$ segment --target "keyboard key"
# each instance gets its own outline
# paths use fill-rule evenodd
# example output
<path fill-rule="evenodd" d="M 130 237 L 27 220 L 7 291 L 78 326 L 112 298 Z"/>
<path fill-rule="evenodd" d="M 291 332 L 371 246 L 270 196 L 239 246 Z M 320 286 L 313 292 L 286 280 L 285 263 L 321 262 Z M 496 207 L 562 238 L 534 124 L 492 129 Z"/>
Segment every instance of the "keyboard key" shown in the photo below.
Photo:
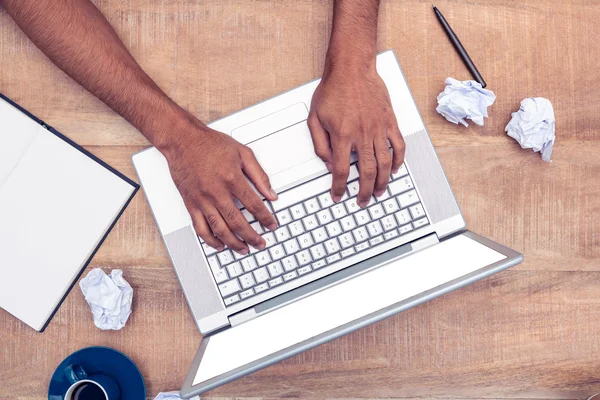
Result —
<path fill-rule="evenodd" d="M 251 288 L 247 290 L 240 293 L 239 295 L 242 300 L 252 296 L 254 295 L 254 290 Z"/>
<path fill-rule="evenodd" d="M 395 196 L 406 191 L 414 188 L 413 182 L 409 176 L 407 176 L 394 181 L 392 181 L 389 185 L 389 189 L 393 197 L 394 196 Z"/>
<path fill-rule="evenodd" d="M 398 230 L 400 234 L 401 235 L 402 235 L 413 230 L 412 223 L 411 225 L 410 223 L 400 227 Z"/>
<path fill-rule="evenodd" d="M 269 250 L 272 260 L 278 260 L 282 258 L 286 255 L 284 251 L 283 246 L 279 244 L 275 246 L 269 249 Z"/>
<path fill-rule="evenodd" d="M 376 197 L 377 202 L 380 203 L 390 198 L 390 195 L 389 190 L 387 187 L 386 189 L 382 195 L 378 197 Z"/>
<path fill-rule="evenodd" d="M 233 252 L 234 259 L 236 260 L 236 261 L 241 259 L 247 256 L 245 255 L 243 255 L 236 252 Z"/>
<path fill-rule="evenodd" d="M 255 221 L 256 219 L 246 208 L 240 210 L 246 221 L 250 223 L 251 222 Z"/>
<path fill-rule="evenodd" d="M 399 236 L 399 234 L 397 230 L 395 229 L 385 233 L 384 235 L 384 239 L 387 241 L 388 241 Z"/>
<path fill-rule="evenodd" d="M 237 294 L 233 296 L 225 299 L 224 300 L 225 305 L 228 306 L 235 303 L 236 302 L 240 301 L 240 298 Z"/>
<path fill-rule="evenodd" d="M 224 266 L 234 261 L 233 256 L 230 250 L 227 249 L 217 254 L 218 258 L 221 265 Z"/>
<path fill-rule="evenodd" d="M 392 174 L 392 179 L 394 180 L 399 178 L 408 174 L 407 168 L 406 167 L 403 163 L 396 174 Z"/>
<path fill-rule="evenodd" d="M 297 271 L 292 271 L 288 273 L 287 272 L 284 276 L 283 274 L 283 278 L 286 282 L 291 280 L 297 277 L 298 276 L 296 272 Z"/>
<path fill-rule="evenodd" d="M 270 288 L 269 287 L 269 286 L 267 282 L 263 283 L 254 287 L 254 290 L 256 294 L 260 293 Z"/>
<path fill-rule="evenodd" d="M 254 271 L 254 276 L 257 283 L 262 283 L 270 279 L 269 273 L 268 273 L 266 268 L 262 267 Z"/>
<path fill-rule="evenodd" d="M 239 261 L 231 264 L 226 267 L 230 277 L 233 278 L 241 275 L 245 272 L 244 271 Z"/>
<path fill-rule="evenodd" d="M 379 244 L 384 242 L 383 236 L 380 235 L 370 240 L 369 242 L 371 246 L 375 246 Z"/>
<path fill-rule="evenodd" d="M 298 238 L 300 245 L 301 248 L 304 249 L 308 248 L 314 244 L 314 242 L 310 232 L 309 232 L 302 235 Z"/>
<path fill-rule="evenodd" d="M 328 237 L 324 227 L 319 227 L 311 232 L 313 236 L 315 243 L 320 243 L 328 239 Z"/>
<path fill-rule="evenodd" d="M 369 213 L 372 220 L 375 220 L 383 217 L 385 214 L 384 210 L 381 204 L 378 203 L 368 208 Z"/>
<path fill-rule="evenodd" d="M 346 248 L 350 247 L 355 244 L 354 243 L 354 239 L 350 231 L 338 237 L 342 248 Z"/>
<path fill-rule="evenodd" d="M 268 283 L 270 287 L 273 287 L 278 285 L 282 283 L 283 283 L 283 277 L 280 276 L 276 278 L 269 281 Z"/>
<path fill-rule="evenodd" d="M 319 196 L 318 197 L 319 202 L 321 206 L 321 208 L 325 208 L 329 207 L 334 204 L 333 200 L 332 200 L 330 192 L 326 192 Z"/>
<path fill-rule="evenodd" d="M 317 214 L 317 218 L 319 222 L 321 225 L 325 225 L 331 222 L 333 219 L 331 212 L 327 209 L 320 211 Z"/>
<path fill-rule="evenodd" d="M 369 242 L 365 242 L 367 241 L 364 242 L 359 244 L 355 246 L 356 253 L 367 249 L 368 247 L 369 249 Z"/>
<path fill-rule="evenodd" d="M 297 253 L 296 252 L 296 256 L 299 266 L 303 266 L 309 264 L 312 260 L 310 254 L 308 250 L 304 250 Z"/>
<path fill-rule="evenodd" d="M 404 209 L 394 214 L 397 220 L 399 225 L 403 225 L 411 221 L 412 220 L 407 209 Z"/>
<path fill-rule="evenodd" d="M 311 247 L 310 250 L 313 259 L 316 260 L 323 258 L 326 256 L 325 249 L 322 244 L 318 244 L 318 245 Z"/>
<path fill-rule="evenodd" d="M 249 256 L 241 261 L 241 264 L 244 269 L 245 273 L 253 270 L 258 267 L 255 259 L 254 256 Z"/>
<path fill-rule="evenodd" d="M 419 203 L 414 205 L 409 208 L 411 216 L 415 220 L 425 216 L 425 212 L 421 203 Z"/>
<path fill-rule="evenodd" d="M 294 255 L 290 255 L 282 260 L 282 263 L 285 271 L 288 272 L 297 268 L 298 266 L 296 259 Z"/>
<path fill-rule="evenodd" d="M 306 217 L 302 219 L 302 221 L 306 230 L 309 231 L 317 227 L 318 225 L 317 219 L 316 219 L 315 215 L 310 215 Z"/>
<path fill-rule="evenodd" d="M 347 184 L 347 189 L 349 197 L 354 197 L 358 195 L 359 191 L 359 181 L 357 180 Z"/>
<path fill-rule="evenodd" d="M 342 233 L 342 229 L 340 224 L 338 221 L 334 221 L 326 226 L 327 232 L 330 238 L 338 235 Z"/>
<path fill-rule="evenodd" d="M 281 243 L 288 240 L 291 236 L 289 231 L 287 227 L 283 226 L 282 226 L 275 231 L 275 236 L 278 242 Z"/>
<path fill-rule="evenodd" d="M 399 207 L 396 199 L 395 198 L 391 198 L 383 202 L 383 206 L 387 214 L 391 214 L 399 210 Z"/>
<path fill-rule="evenodd" d="M 229 279 L 225 268 L 223 268 L 215 273 L 214 274 L 215 280 L 217 284 L 221 283 Z"/>
<path fill-rule="evenodd" d="M 360 210 L 360 207 L 358 206 L 356 197 L 346 200 L 344 203 L 349 214 L 350 213 L 351 214 L 356 212 L 356 211 Z"/>
<path fill-rule="evenodd" d="M 304 227 L 301 221 L 295 221 L 289 225 L 289 229 L 292 236 L 298 236 L 303 233 L 305 232 Z"/>
<path fill-rule="evenodd" d="M 323 259 L 317 261 L 312 264 L 312 269 L 314 270 L 322 267 L 328 264 L 327 263 L 325 260 L 325 259 Z"/>
<path fill-rule="evenodd" d="M 397 227 L 397 223 L 395 218 L 393 215 L 389 215 L 380 220 L 383 225 L 383 227 L 384 231 L 388 231 Z"/>
<path fill-rule="evenodd" d="M 306 216 L 306 212 L 302 204 L 298 204 L 290 208 L 290 210 L 294 220 L 298 220 Z"/>
<path fill-rule="evenodd" d="M 354 218 L 352 215 L 348 215 L 350 216 L 345 217 L 340 221 L 343 228 L 344 232 L 348 232 L 356 227 L 356 223 Z"/>
<path fill-rule="evenodd" d="M 210 256 L 218 251 L 214 248 L 205 243 L 202 243 L 202 247 L 204 252 L 206 256 Z"/>
<path fill-rule="evenodd" d="M 371 237 L 377 236 L 384 232 L 380 222 L 379 221 L 375 221 L 367 225 L 368 232 Z"/>
<path fill-rule="evenodd" d="M 221 268 L 216 256 L 212 256 L 207 258 L 208 263 L 211 268 L 213 272 L 219 271 Z"/>
<path fill-rule="evenodd" d="M 402 208 L 405 208 L 419 201 L 417 193 L 415 190 L 413 190 L 406 192 L 396 197 L 399 203 Z"/>
<path fill-rule="evenodd" d="M 268 232 L 263 235 L 262 236 L 266 243 L 266 248 L 270 247 L 276 244 L 276 241 L 275 236 L 273 232 Z"/>
<path fill-rule="evenodd" d="M 299 276 L 304 275 L 312 271 L 311 266 L 309 265 L 302 267 L 297 270 L 297 272 Z"/>
<path fill-rule="evenodd" d="M 336 262 L 340 260 L 341 258 L 340 254 L 338 253 L 332 255 L 327 257 L 326 259 L 328 264 L 331 264 Z"/>
<path fill-rule="evenodd" d="M 365 227 L 360 227 L 352 231 L 356 243 L 360 243 L 361 242 L 369 239 L 369 236 Z"/>
<path fill-rule="evenodd" d="M 286 209 L 276 213 L 276 216 L 280 226 L 282 226 L 292 222 L 292 217 L 288 209 Z"/>
<path fill-rule="evenodd" d="M 362 210 L 354 214 L 354 216 L 356 220 L 358 226 L 361 226 L 366 224 L 371 221 L 369 214 L 367 210 Z"/>
<path fill-rule="evenodd" d="M 226 282 L 219 285 L 219 289 L 221 293 L 222 297 L 226 297 L 241 290 L 241 289 L 240 285 L 237 279 L 233 279 L 231 280 Z"/>
<path fill-rule="evenodd" d="M 423 218 L 413 222 L 413 225 L 415 229 L 422 227 L 428 224 L 428 220 L 427 218 Z"/>
<path fill-rule="evenodd" d="M 279 261 L 269 264 L 268 267 L 267 266 L 270 276 L 273 278 L 282 274 L 284 271 L 281 263 Z"/>
<path fill-rule="evenodd" d="M 303 204 L 308 214 L 311 214 L 316 212 L 320 210 L 320 207 L 316 198 L 312 198 L 310 199 L 305 201 Z"/>
<path fill-rule="evenodd" d="M 296 239 L 294 238 L 285 242 L 284 245 L 285 250 L 288 255 L 298 252 L 300 248 Z"/>
<path fill-rule="evenodd" d="M 335 238 L 333 239 L 327 240 L 325 243 L 325 247 L 327 251 L 328 254 L 332 254 L 337 252 L 340 250 L 340 246 L 337 239 Z"/>
<path fill-rule="evenodd" d="M 345 258 L 354 254 L 355 254 L 355 251 L 353 247 L 351 247 L 349 248 L 344 250 L 340 253 L 342 258 Z"/>
<path fill-rule="evenodd" d="M 345 216 L 347 215 L 347 211 L 344 205 L 340 203 L 331 207 L 331 211 L 333 215 L 334 219 L 340 219 Z"/>
<path fill-rule="evenodd" d="M 261 252 L 256 254 L 255 256 L 258 266 L 264 266 L 271 262 L 272 261 L 269 255 L 268 250 L 265 250 Z"/>
<path fill-rule="evenodd" d="M 242 288 L 246 289 L 251 287 L 255 285 L 255 281 L 252 272 L 244 274 L 239 278 Z"/>
<path fill-rule="evenodd" d="M 264 230 L 261 224 L 257 221 L 250 224 L 251 226 L 259 235 L 264 233 Z"/>

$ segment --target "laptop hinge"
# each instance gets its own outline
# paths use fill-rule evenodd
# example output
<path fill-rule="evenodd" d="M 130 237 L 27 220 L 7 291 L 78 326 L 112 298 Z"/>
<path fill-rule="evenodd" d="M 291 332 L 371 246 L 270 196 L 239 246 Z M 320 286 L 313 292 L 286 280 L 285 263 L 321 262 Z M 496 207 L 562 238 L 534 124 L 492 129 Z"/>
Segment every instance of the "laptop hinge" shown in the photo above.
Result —
<path fill-rule="evenodd" d="M 230 316 L 229 321 L 232 327 L 235 326 L 239 325 L 255 317 L 257 314 L 254 308 L 250 308 L 250 309 L 245 310 Z"/>

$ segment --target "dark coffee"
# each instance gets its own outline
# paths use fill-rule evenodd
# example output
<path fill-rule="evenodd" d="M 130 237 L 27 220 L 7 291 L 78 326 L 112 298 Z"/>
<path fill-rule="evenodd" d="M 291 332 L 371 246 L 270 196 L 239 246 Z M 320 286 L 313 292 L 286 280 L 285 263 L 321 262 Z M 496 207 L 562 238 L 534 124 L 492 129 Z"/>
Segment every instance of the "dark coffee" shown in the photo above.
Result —
<path fill-rule="evenodd" d="M 88 382 L 84 382 L 75 390 L 72 399 L 75 400 L 107 400 L 107 399 L 102 389 L 97 385 L 93 383 Z"/>

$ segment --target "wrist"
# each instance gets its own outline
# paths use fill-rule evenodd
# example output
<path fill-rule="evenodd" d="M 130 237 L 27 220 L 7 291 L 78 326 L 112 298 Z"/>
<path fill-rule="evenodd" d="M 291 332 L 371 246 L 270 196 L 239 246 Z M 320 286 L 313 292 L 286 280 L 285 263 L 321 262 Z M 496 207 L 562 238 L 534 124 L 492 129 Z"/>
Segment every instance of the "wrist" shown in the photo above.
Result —
<path fill-rule="evenodd" d="M 359 50 L 353 49 L 349 46 L 337 46 L 332 43 L 328 51 L 325 62 L 325 67 L 323 76 L 326 80 L 331 74 L 341 73 L 344 75 L 357 75 L 361 77 L 370 73 L 376 71 L 376 51 L 374 46 L 370 49 L 365 47 Z"/>

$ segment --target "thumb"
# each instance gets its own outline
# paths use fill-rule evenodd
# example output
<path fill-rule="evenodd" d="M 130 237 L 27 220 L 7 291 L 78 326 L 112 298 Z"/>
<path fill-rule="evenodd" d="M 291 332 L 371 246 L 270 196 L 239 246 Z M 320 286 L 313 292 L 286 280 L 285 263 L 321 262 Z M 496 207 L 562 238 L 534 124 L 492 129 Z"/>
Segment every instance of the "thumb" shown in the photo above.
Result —
<path fill-rule="evenodd" d="M 242 169 L 245 174 L 250 180 L 261 194 L 267 199 L 273 201 L 277 199 L 277 194 L 272 188 L 268 176 L 258 162 L 251 148 L 245 147 L 241 154 L 243 165 Z"/>
<path fill-rule="evenodd" d="M 307 123 L 310 130 L 313 143 L 316 155 L 325 163 L 329 171 L 331 172 L 332 167 L 333 154 L 330 143 L 329 135 L 322 126 L 320 120 L 315 112 L 311 112 L 307 120 Z"/>

